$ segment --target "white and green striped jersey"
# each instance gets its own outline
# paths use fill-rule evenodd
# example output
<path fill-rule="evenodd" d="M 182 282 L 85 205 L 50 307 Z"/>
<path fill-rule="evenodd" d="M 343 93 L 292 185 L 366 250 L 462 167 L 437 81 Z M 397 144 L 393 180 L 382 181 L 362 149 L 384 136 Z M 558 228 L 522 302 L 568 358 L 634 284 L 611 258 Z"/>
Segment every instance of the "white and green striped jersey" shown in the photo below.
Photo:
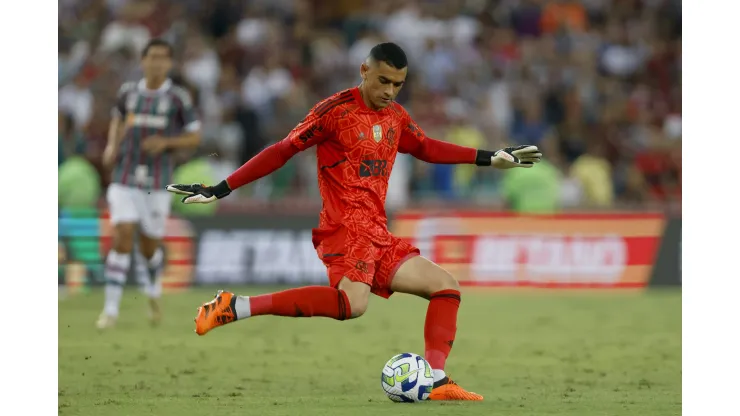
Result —
<path fill-rule="evenodd" d="M 141 188 L 160 188 L 171 182 L 175 163 L 172 153 L 167 151 L 155 156 L 150 155 L 142 150 L 142 141 L 151 136 L 173 137 L 200 129 L 200 122 L 196 113 L 190 93 L 182 87 L 175 85 L 168 78 L 158 90 L 149 90 L 143 79 L 141 81 L 124 83 L 119 90 L 116 105 L 113 110 L 113 117 L 118 117 L 123 121 L 122 125 L 125 130 L 124 137 L 121 142 L 112 178 L 113 182 Z"/>

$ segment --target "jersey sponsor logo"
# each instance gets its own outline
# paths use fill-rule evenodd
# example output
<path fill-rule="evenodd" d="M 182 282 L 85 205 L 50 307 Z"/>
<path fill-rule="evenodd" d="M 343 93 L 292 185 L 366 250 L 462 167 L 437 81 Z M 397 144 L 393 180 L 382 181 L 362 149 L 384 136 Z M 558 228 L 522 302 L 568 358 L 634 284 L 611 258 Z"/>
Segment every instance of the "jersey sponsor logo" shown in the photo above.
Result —
<path fill-rule="evenodd" d="M 324 127 L 316 125 L 312 125 L 309 129 L 299 136 L 299 140 L 300 140 L 304 143 L 306 142 L 314 136 L 315 132 L 322 132 Z"/>
<path fill-rule="evenodd" d="M 387 177 L 388 175 L 387 160 L 379 160 L 362 160 L 360 165 L 359 172 L 359 177 L 378 177 L 376 176 Z"/>
<path fill-rule="evenodd" d="M 131 116 L 127 120 L 129 126 L 134 127 L 142 127 L 159 129 L 163 129 L 167 127 L 169 121 L 167 116 L 161 115 L 136 114 Z"/>
<path fill-rule="evenodd" d="M 380 125 L 374 125 L 372 129 L 373 129 L 373 138 L 376 142 L 376 143 L 381 141 L 383 137 L 382 128 Z"/>

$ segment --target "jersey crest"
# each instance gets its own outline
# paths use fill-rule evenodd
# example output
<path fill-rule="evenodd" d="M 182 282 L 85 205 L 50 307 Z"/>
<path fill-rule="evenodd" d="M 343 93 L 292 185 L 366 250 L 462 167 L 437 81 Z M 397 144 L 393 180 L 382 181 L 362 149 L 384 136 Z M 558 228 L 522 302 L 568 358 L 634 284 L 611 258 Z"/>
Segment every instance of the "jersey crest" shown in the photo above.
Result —
<path fill-rule="evenodd" d="M 373 128 L 373 139 L 378 143 L 382 140 L 383 136 L 382 129 L 381 125 L 374 125 Z"/>

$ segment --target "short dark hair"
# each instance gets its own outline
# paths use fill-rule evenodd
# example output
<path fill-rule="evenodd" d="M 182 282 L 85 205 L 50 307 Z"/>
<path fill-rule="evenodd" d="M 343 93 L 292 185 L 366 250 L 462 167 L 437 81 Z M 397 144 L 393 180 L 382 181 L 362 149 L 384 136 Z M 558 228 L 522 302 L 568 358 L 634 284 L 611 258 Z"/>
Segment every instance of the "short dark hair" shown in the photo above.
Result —
<path fill-rule="evenodd" d="M 149 41 L 144 48 L 141 55 L 142 58 L 146 57 L 149 51 L 153 47 L 163 47 L 167 48 L 169 57 L 172 57 L 174 51 L 172 46 L 170 43 L 163 39 L 158 38 L 154 38 Z"/>
<path fill-rule="evenodd" d="M 407 67 L 408 63 L 406 55 L 402 48 L 396 44 L 391 42 L 387 42 L 385 43 L 381 43 L 373 47 L 370 52 L 369 57 L 378 62 L 384 62 L 397 69 L 402 69 Z"/>

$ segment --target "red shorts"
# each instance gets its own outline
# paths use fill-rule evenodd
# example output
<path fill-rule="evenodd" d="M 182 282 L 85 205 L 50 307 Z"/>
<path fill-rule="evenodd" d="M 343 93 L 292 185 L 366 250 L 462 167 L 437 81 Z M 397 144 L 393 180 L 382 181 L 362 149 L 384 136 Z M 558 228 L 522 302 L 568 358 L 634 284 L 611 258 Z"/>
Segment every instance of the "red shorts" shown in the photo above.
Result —
<path fill-rule="evenodd" d="M 419 249 L 401 239 L 390 235 L 390 245 L 379 245 L 368 237 L 359 235 L 343 227 L 337 232 L 321 241 L 315 249 L 327 268 L 330 285 L 336 288 L 343 277 L 347 277 L 350 281 L 365 283 L 371 287 L 371 292 L 386 299 L 390 297 L 393 293 L 390 288 L 393 277 L 400 266 L 408 259 L 420 254 Z"/>

